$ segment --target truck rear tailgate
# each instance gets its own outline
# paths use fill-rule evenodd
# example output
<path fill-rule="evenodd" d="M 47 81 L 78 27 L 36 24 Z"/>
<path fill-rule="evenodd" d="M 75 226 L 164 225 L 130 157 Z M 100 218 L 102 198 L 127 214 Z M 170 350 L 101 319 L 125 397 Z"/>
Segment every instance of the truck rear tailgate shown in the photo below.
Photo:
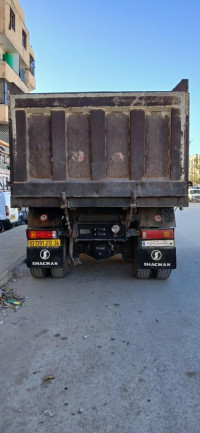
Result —
<path fill-rule="evenodd" d="M 187 90 L 187 80 L 183 80 L 172 92 L 77 93 L 20 95 L 11 97 L 10 121 L 11 125 L 11 166 L 12 206 L 60 206 L 60 194 L 65 193 L 70 207 L 105 206 L 125 207 L 133 204 L 139 207 L 166 206 L 187 206 L 188 150 L 189 97 Z"/>

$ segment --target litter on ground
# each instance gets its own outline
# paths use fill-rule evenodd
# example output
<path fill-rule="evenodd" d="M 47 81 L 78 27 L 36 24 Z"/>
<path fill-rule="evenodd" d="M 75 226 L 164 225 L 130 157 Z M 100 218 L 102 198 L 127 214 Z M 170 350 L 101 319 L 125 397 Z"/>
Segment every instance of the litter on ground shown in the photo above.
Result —
<path fill-rule="evenodd" d="M 42 381 L 47 381 L 55 379 L 55 376 L 51 375 L 46 376 L 42 377 Z"/>
<path fill-rule="evenodd" d="M 7 308 L 10 308 L 16 311 L 17 311 L 18 308 L 24 306 L 25 297 L 22 297 L 20 293 L 14 291 L 12 288 L 7 287 L 0 290 L 0 310 L 3 310 Z"/>

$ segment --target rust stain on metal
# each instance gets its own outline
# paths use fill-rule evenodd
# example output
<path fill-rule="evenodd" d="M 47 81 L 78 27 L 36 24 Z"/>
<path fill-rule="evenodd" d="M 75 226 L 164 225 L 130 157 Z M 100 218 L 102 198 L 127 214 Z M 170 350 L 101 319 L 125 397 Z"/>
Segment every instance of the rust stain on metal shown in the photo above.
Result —
<path fill-rule="evenodd" d="M 15 179 L 13 180 L 20 181 L 27 181 L 28 173 L 28 162 L 27 157 L 28 159 L 27 138 L 27 122 L 26 113 L 24 110 L 20 110 L 16 112 L 16 131 L 15 150 L 15 154 L 12 155 L 15 156 Z"/>
<path fill-rule="evenodd" d="M 169 149 L 170 141 L 169 118 L 166 112 L 164 116 L 159 112 L 151 112 L 150 116 L 146 116 L 145 135 L 145 177 L 150 178 L 154 177 L 159 178 L 169 178 L 170 170 L 170 159 Z"/>
<path fill-rule="evenodd" d="M 144 178 L 145 166 L 145 111 L 140 109 L 141 110 L 130 110 L 130 147 L 131 155 L 130 159 L 131 167 L 131 180 L 140 180 Z"/>
<path fill-rule="evenodd" d="M 119 113 L 111 113 L 106 115 L 106 151 L 107 159 L 106 157 L 107 169 L 107 178 L 125 178 L 130 179 L 130 164 L 129 133 L 129 116 L 125 114 Z"/>
<path fill-rule="evenodd" d="M 166 106 L 179 105 L 180 99 L 178 93 L 174 95 L 169 93 L 168 95 L 162 95 L 158 93 L 152 94 L 147 94 L 143 93 L 140 97 L 139 91 L 138 94 L 130 95 L 125 95 L 121 96 L 116 93 L 112 96 L 107 96 L 104 94 L 97 96 L 84 95 L 80 97 L 65 95 L 67 96 L 61 96 L 57 98 L 53 97 L 43 98 L 42 96 L 38 98 L 31 98 L 27 97 L 26 99 L 20 98 L 16 98 L 16 108 L 37 108 L 50 107 L 54 108 L 59 107 L 69 108 L 74 107 L 103 107 L 107 106 L 112 107 L 118 106 L 122 107 L 125 106 L 129 107 L 136 106 Z"/>
<path fill-rule="evenodd" d="M 182 164 L 182 158 L 181 151 L 182 153 L 181 144 L 182 139 L 181 122 L 181 114 L 180 109 L 178 109 L 172 108 L 171 113 L 171 176 L 172 180 L 180 180 L 183 172 L 184 168 Z"/>
<path fill-rule="evenodd" d="M 67 170 L 69 178 L 91 178 L 91 173 L 90 150 L 90 137 L 89 116 L 88 114 L 74 113 L 67 117 L 67 151 L 68 155 L 67 164 Z"/>
<path fill-rule="evenodd" d="M 51 123 L 50 116 L 33 115 L 28 117 L 28 129 L 29 157 L 29 178 L 34 179 L 52 179 L 52 164 L 51 160 L 52 156 L 51 133 Z"/>

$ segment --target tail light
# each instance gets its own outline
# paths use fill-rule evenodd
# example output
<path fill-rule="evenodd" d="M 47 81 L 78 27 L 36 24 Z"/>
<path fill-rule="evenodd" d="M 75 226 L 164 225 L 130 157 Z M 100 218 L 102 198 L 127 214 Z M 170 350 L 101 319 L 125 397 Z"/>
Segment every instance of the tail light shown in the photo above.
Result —
<path fill-rule="evenodd" d="M 56 239 L 58 236 L 56 231 L 48 230 L 28 230 L 27 233 L 27 238 L 30 239 Z"/>
<path fill-rule="evenodd" d="M 174 230 L 172 229 L 167 230 L 167 229 L 158 230 L 156 229 L 146 230 L 142 229 L 141 232 L 142 240 L 147 240 L 154 239 L 152 240 L 161 239 L 174 239 Z"/>
<path fill-rule="evenodd" d="M 9 206 L 5 206 L 6 217 L 7 216 L 9 216 Z"/>

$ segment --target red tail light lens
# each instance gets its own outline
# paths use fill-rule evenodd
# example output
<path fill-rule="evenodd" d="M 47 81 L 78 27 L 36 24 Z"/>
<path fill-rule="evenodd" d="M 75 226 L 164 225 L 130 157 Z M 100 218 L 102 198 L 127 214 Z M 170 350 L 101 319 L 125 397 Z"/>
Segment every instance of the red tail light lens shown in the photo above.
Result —
<path fill-rule="evenodd" d="M 48 230 L 28 230 L 27 233 L 27 238 L 30 239 L 56 239 L 57 237 L 57 233 L 56 231 Z"/>
<path fill-rule="evenodd" d="M 7 216 L 9 216 L 9 206 L 5 206 L 6 217 Z"/>
<path fill-rule="evenodd" d="M 144 228 L 141 232 L 141 235 L 143 240 L 154 239 L 174 239 L 174 230 L 172 229 L 166 230 L 168 229 L 160 230 L 153 230 L 155 229 L 149 230 L 144 230 Z"/>

